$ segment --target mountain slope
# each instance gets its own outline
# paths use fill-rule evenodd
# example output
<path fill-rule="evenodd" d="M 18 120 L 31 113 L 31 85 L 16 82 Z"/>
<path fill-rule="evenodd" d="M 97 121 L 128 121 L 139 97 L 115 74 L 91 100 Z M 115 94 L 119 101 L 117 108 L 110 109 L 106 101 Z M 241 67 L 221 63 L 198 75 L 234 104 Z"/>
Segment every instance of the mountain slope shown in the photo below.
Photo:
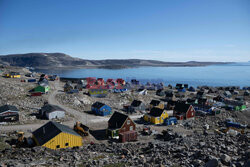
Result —
<path fill-rule="evenodd" d="M 63 53 L 28 53 L 26 54 L 20 54 L 4 55 L 0 56 L 0 64 L 14 66 L 26 67 L 43 68 L 59 68 L 57 67 L 66 68 L 125 68 L 129 67 L 148 66 L 202 66 L 214 64 L 221 64 L 223 63 L 217 62 L 193 62 L 195 61 L 189 62 L 167 62 L 152 60 L 129 59 L 125 59 L 119 60 L 119 59 L 97 60 L 88 60 L 77 58 L 72 57 Z"/>

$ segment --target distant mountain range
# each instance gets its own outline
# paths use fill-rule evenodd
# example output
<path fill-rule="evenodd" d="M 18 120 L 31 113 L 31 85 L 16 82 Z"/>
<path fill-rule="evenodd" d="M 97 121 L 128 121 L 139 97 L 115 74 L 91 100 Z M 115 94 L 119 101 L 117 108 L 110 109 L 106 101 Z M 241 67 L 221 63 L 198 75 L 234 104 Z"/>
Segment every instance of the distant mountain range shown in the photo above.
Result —
<path fill-rule="evenodd" d="M 166 62 L 153 60 L 131 59 L 118 59 L 96 60 L 91 60 L 76 58 L 70 56 L 63 53 L 28 53 L 26 54 L 22 54 L 0 55 L 0 64 L 5 65 L 24 67 L 32 67 L 40 69 L 55 68 L 107 68 L 111 69 L 128 68 L 144 66 L 165 67 L 191 66 L 204 66 L 218 64 L 228 64 L 224 62 L 198 62 L 194 61 L 184 62 Z"/>

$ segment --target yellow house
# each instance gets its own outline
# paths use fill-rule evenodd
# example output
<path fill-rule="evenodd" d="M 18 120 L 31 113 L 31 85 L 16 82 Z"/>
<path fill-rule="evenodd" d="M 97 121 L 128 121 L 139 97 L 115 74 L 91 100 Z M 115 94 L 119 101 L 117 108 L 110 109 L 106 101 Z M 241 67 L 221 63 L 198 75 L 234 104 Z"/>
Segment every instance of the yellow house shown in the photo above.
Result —
<path fill-rule="evenodd" d="M 154 124 L 160 124 L 164 123 L 164 121 L 167 117 L 168 119 L 168 114 L 166 110 L 158 108 L 159 107 L 155 107 L 151 109 L 149 114 L 145 114 L 144 116 L 144 120 L 148 122 L 150 122 Z"/>
<path fill-rule="evenodd" d="M 153 107 L 157 107 L 161 109 L 164 109 L 164 105 L 161 101 L 157 100 L 152 100 L 150 103 L 149 109 L 151 110 Z"/>
<path fill-rule="evenodd" d="M 20 78 L 21 77 L 20 73 L 16 72 L 11 72 L 5 75 L 7 78 Z"/>
<path fill-rule="evenodd" d="M 66 148 L 71 147 L 82 146 L 82 137 L 72 129 L 67 126 L 51 121 L 50 121 L 32 133 L 33 134 L 33 138 L 37 146 L 43 146 L 52 149 Z"/>

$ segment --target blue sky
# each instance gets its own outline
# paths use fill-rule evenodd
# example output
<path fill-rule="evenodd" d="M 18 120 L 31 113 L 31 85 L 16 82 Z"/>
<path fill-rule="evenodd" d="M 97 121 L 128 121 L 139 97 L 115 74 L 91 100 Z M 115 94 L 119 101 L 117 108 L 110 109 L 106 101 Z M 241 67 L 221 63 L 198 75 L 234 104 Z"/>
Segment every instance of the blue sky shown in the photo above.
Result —
<path fill-rule="evenodd" d="M 20 53 L 39 52 L 62 52 L 72 56 L 87 59 L 122 59 L 129 58 L 150 59 L 168 61 L 250 61 L 250 0 L 72 0 L 0 0 L 0 55 Z"/>

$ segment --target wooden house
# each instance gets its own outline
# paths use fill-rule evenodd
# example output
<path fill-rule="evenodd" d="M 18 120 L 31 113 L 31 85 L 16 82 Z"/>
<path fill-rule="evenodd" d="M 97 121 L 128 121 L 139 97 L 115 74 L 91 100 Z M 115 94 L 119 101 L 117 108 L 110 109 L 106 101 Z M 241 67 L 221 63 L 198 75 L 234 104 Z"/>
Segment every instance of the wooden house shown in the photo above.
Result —
<path fill-rule="evenodd" d="M 55 149 L 73 147 L 77 147 L 82 146 L 82 137 L 72 129 L 67 126 L 63 125 L 62 124 L 50 121 L 44 125 L 33 132 L 33 138 L 37 146 L 41 146 L 46 147 L 51 149 Z"/>
<path fill-rule="evenodd" d="M 0 122 L 14 122 L 19 120 L 19 111 L 15 106 L 9 105 L 3 105 L 5 106 L 1 106 L 0 109 Z"/>
<path fill-rule="evenodd" d="M 230 91 L 226 91 L 222 94 L 228 98 L 231 98 L 232 96 L 231 92 Z"/>
<path fill-rule="evenodd" d="M 104 79 L 102 78 L 98 78 L 96 82 L 97 82 L 97 85 L 104 85 L 105 83 Z"/>
<path fill-rule="evenodd" d="M 35 89 L 34 87 L 34 92 L 40 92 L 45 93 L 49 92 L 50 88 L 47 84 L 47 86 L 42 86 L 41 85 L 37 86 Z"/>
<path fill-rule="evenodd" d="M 165 92 L 165 99 L 166 101 L 175 100 L 176 99 L 175 95 L 172 90 L 169 90 Z"/>
<path fill-rule="evenodd" d="M 119 112 L 115 112 L 111 117 L 108 122 L 108 128 L 106 132 L 108 137 L 115 138 L 119 138 L 119 134 L 131 131 L 135 131 L 136 130 L 136 126 L 132 119 L 127 115 L 123 114 Z"/>
<path fill-rule="evenodd" d="M 65 110 L 58 106 L 49 104 L 46 104 L 40 109 L 39 114 L 42 118 L 50 119 L 49 120 L 53 119 L 57 119 L 64 118 L 65 116 Z"/>
<path fill-rule="evenodd" d="M 175 106 L 175 105 L 177 102 L 173 100 L 169 100 L 167 103 L 167 105 L 165 107 L 166 110 L 173 110 Z"/>
<path fill-rule="evenodd" d="M 204 91 L 198 91 L 196 95 L 196 98 L 200 99 L 198 98 L 204 98 L 205 96 L 205 95 Z"/>
<path fill-rule="evenodd" d="M 177 83 L 175 88 L 178 90 L 181 90 L 185 88 L 186 89 L 188 89 L 188 84 L 181 84 Z"/>
<path fill-rule="evenodd" d="M 41 74 L 40 77 L 39 81 L 43 80 L 44 79 L 49 80 L 49 76 L 46 74 Z"/>
<path fill-rule="evenodd" d="M 125 85 L 126 84 L 125 80 L 121 79 L 123 78 L 118 78 L 116 81 L 117 84 L 120 85 Z"/>
<path fill-rule="evenodd" d="M 164 119 L 168 118 L 168 114 L 167 114 L 166 110 L 155 107 L 151 109 L 149 114 L 145 114 L 143 117 L 145 121 L 150 122 L 153 124 L 160 124 L 164 123 Z"/>
<path fill-rule="evenodd" d="M 164 104 L 159 100 L 153 100 L 150 102 L 149 109 L 152 109 L 153 107 L 157 107 L 161 109 L 164 109 Z"/>
<path fill-rule="evenodd" d="M 175 105 L 174 112 L 174 116 L 178 118 L 177 119 L 181 120 L 186 119 L 194 118 L 195 116 L 195 110 L 193 106 L 189 104 L 181 103 L 176 103 Z"/>
<path fill-rule="evenodd" d="M 135 85 L 139 85 L 140 84 L 138 80 L 134 79 L 132 79 L 131 82 L 131 84 Z"/>
<path fill-rule="evenodd" d="M 108 90 L 106 89 L 89 89 L 88 91 L 90 96 L 93 97 L 98 97 L 103 98 L 101 97 L 106 97 L 108 93 Z"/>
<path fill-rule="evenodd" d="M 48 86 L 49 85 L 49 81 L 48 80 L 44 78 L 44 79 L 38 81 L 38 85 L 43 86 Z"/>
<path fill-rule="evenodd" d="M 86 77 L 87 84 L 90 85 L 91 85 L 95 84 L 96 80 L 96 78 L 94 77 L 88 77 L 87 79 Z"/>
<path fill-rule="evenodd" d="M 188 89 L 188 91 L 193 92 L 197 91 L 196 90 L 193 86 L 190 86 Z"/>
<path fill-rule="evenodd" d="M 156 95 L 161 96 L 165 96 L 165 91 L 163 89 L 159 89 L 156 91 Z"/>
<path fill-rule="evenodd" d="M 130 107 L 134 109 L 136 111 L 145 111 L 146 108 L 145 104 L 141 101 L 139 100 L 135 100 L 131 103 Z"/>
<path fill-rule="evenodd" d="M 11 72 L 7 74 L 6 73 L 5 77 L 10 78 L 20 78 L 21 76 L 19 72 Z"/>
<path fill-rule="evenodd" d="M 246 90 L 245 90 L 243 95 L 245 96 L 249 96 L 250 95 L 250 91 Z"/>
<path fill-rule="evenodd" d="M 55 75 L 50 75 L 49 78 L 50 82 L 51 81 L 59 80 L 59 76 Z"/>
<path fill-rule="evenodd" d="M 71 81 L 69 81 L 65 83 L 64 88 L 64 92 L 68 92 L 72 90 L 73 88 L 74 90 L 74 88 Z"/>
<path fill-rule="evenodd" d="M 95 102 L 92 106 L 91 109 L 94 114 L 102 116 L 110 115 L 112 112 L 112 108 L 109 106 L 103 103 L 99 102 Z"/>
<path fill-rule="evenodd" d="M 245 110 L 246 108 L 245 102 L 244 101 L 230 100 L 224 100 L 224 104 L 225 102 L 226 107 L 230 107 L 234 110 L 239 111 Z"/>

